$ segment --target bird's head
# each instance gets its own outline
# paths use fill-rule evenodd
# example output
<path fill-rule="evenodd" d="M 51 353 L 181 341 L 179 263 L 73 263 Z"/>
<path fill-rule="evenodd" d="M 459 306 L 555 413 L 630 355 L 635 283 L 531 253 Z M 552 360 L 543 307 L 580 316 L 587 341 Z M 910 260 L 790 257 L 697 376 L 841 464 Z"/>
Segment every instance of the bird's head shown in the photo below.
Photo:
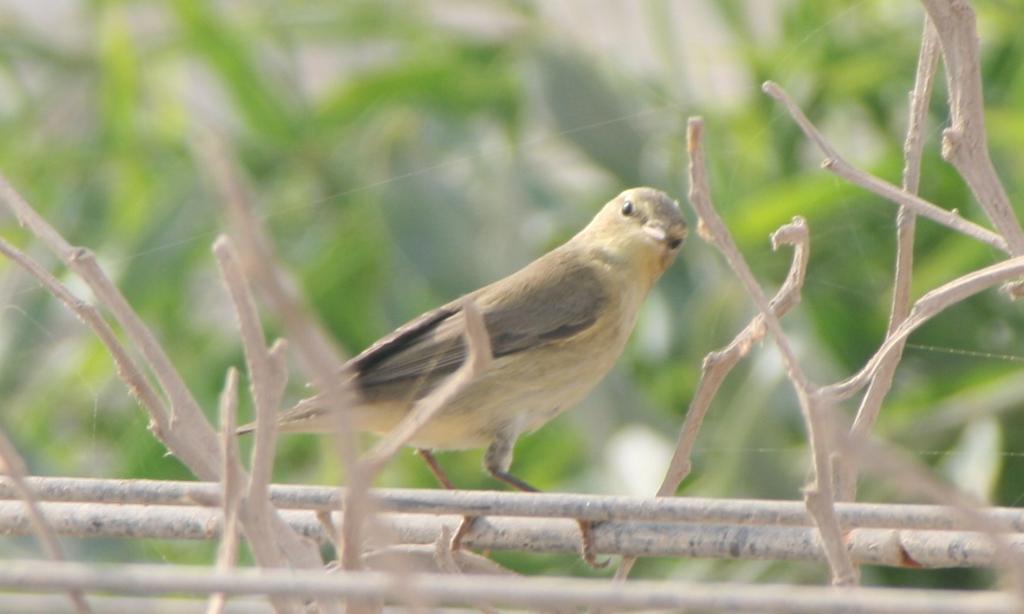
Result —
<path fill-rule="evenodd" d="M 636 271 L 649 277 L 652 283 L 673 263 L 687 234 L 687 226 L 677 202 L 661 191 L 645 187 L 627 189 L 605 205 L 592 221 L 579 235 L 586 243 L 600 250 L 608 258 L 614 261 L 627 264 Z"/>

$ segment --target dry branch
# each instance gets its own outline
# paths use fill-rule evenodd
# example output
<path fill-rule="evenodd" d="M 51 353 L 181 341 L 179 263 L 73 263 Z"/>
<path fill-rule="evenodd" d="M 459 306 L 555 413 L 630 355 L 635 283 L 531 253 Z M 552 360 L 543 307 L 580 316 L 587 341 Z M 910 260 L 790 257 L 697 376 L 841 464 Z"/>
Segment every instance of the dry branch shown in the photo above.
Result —
<path fill-rule="evenodd" d="M 691 456 L 701 424 L 721 384 L 737 363 L 748 354 L 751 348 L 762 340 L 766 330 L 763 316 L 759 313 L 726 347 L 708 354 L 703 361 L 700 379 L 686 414 L 674 454 L 657 495 L 661 497 L 673 495 L 691 470 Z M 782 245 L 792 245 L 794 249 L 790 270 L 782 286 L 768 304 L 775 317 L 781 317 L 799 302 L 809 256 L 809 236 L 805 220 L 798 217 L 771 235 L 772 249 L 776 250 Z"/>
<path fill-rule="evenodd" d="M 937 35 L 930 20 L 926 15 L 914 86 L 910 94 L 910 107 L 907 133 L 904 145 L 904 167 L 902 177 L 902 187 L 907 193 L 916 194 L 918 190 L 926 119 L 939 53 Z M 913 257 L 916 215 L 910 208 L 900 205 L 897 215 L 897 249 L 891 306 L 887 335 L 891 335 L 906 318 L 911 308 L 910 292 L 913 269 Z M 905 340 L 896 346 L 887 359 L 881 362 L 859 406 L 849 435 L 856 438 L 864 438 L 870 435 L 885 398 L 891 388 L 897 367 L 902 358 Z M 857 460 L 837 455 L 834 464 L 837 500 L 846 501 L 855 499 L 857 486 Z"/>
<path fill-rule="evenodd" d="M 88 250 L 73 247 L 51 226 L 0 175 L 0 198 L 21 222 L 25 225 L 86 282 L 99 302 L 109 310 L 144 357 L 168 399 L 168 404 L 154 390 L 143 372 L 130 357 L 110 327 L 96 309 L 80 300 L 44 269 L 9 245 L 3 244 L 3 251 L 34 276 L 75 314 L 94 330 L 111 353 L 121 377 L 150 414 L 152 421 L 150 427 L 155 436 L 200 479 L 218 480 L 221 472 L 219 446 L 217 435 L 153 334 L 134 311 Z M 290 564 L 298 567 L 319 568 L 322 564 L 319 554 L 311 544 L 304 543 L 271 511 L 272 537 L 285 553 Z M 250 540 L 256 533 L 257 528 L 242 517 L 243 530 Z"/>
<path fill-rule="evenodd" d="M 184 457 L 191 458 L 191 442 L 182 430 L 172 428 L 170 412 L 163 399 L 155 390 L 143 372 L 136 364 L 109 324 L 95 307 L 83 301 L 73 294 L 57 279 L 32 259 L 0 238 L 0 251 L 32 276 L 46 289 L 65 305 L 78 319 L 91 328 L 110 353 L 118 374 L 131 393 L 150 414 L 151 422 L 148 428 L 172 451 L 180 451 Z M 200 479 L 214 479 L 219 475 L 215 465 L 209 468 L 198 452 L 195 467 L 190 467 Z M 0 176 L 0 190 L 5 185 Z"/>
<path fill-rule="evenodd" d="M 699 218 L 698 233 L 720 250 L 752 298 L 779 350 L 798 399 L 808 436 L 813 466 L 813 477 L 804 489 L 806 504 L 819 529 L 828 558 L 833 585 L 848 585 L 856 583 L 857 575 L 843 542 L 842 532 L 835 516 L 832 478 L 829 416 L 825 413 L 830 409 L 805 375 L 769 302 L 712 203 L 701 138 L 703 122 L 698 118 L 691 118 L 688 123 L 687 144 L 690 157 L 690 185 L 689 200 Z"/>
<path fill-rule="evenodd" d="M 673 522 L 794 526 L 812 526 L 813 522 L 802 503 L 795 501 L 703 498 L 699 497 L 657 498 L 551 493 L 527 493 L 496 491 L 454 491 L 431 489 L 373 489 L 373 505 L 381 511 L 408 514 L 465 515 L 520 517 L 577 518 L 594 521 Z M 129 504 L 155 506 L 196 506 L 213 508 L 220 506 L 221 486 L 214 483 L 167 481 L 29 477 L 26 481 L 43 502 Z M 928 530 L 972 530 L 975 525 L 964 522 L 946 506 L 913 504 L 837 503 L 836 510 L 843 526 L 854 528 L 898 528 Z M 346 496 L 336 488 L 295 485 L 272 485 L 269 490 L 270 499 L 277 508 L 284 510 L 332 511 L 340 507 Z M 1024 533 L 1024 508 L 996 507 L 978 509 L 981 514 L 1002 531 Z M 9 480 L 0 477 L 0 499 L 15 500 L 19 497 Z"/>
<path fill-rule="evenodd" d="M 333 338 L 313 314 L 313 310 L 304 302 L 297 283 L 285 268 L 281 267 L 273 243 L 254 212 L 248 188 L 224 142 L 217 137 L 211 135 L 198 141 L 196 151 L 203 169 L 207 171 L 225 209 L 230 235 L 236 244 L 240 261 L 245 275 L 261 292 L 273 314 L 280 318 L 307 370 L 307 374 L 314 379 L 326 366 L 333 380 L 336 370 L 344 361 L 345 353 L 334 343 Z"/>
<path fill-rule="evenodd" d="M 218 477 L 217 453 L 218 447 L 216 435 L 209 426 L 201 409 L 154 335 L 134 311 L 121 293 L 98 264 L 93 254 L 85 248 L 72 246 L 14 190 L 4 177 L 0 175 L 0 198 L 21 222 L 90 287 L 98 302 L 108 309 L 143 356 L 169 401 L 170 410 L 166 426 L 157 420 L 151 427 L 159 438 L 201 479 L 212 480 Z"/>
<path fill-rule="evenodd" d="M 833 403 L 852 396 L 870 381 L 870 387 L 863 398 L 850 436 L 844 438 L 835 476 L 842 499 L 854 497 L 858 462 L 870 463 L 887 476 L 902 475 L 907 487 L 949 504 L 986 535 L 1011 573 L 1018 592 L 1024 591 L 1024 561 L 977 510 L 977 503 L 937 480 L 929 471 L 912 460 L 887 453 L 888 467 L 880 467 L 876 449 L 869 452 L 866 443 L 910 333 L 944 309 L 1004 281 L 1012 297 L 1024 294 L 1024 285 L 1020 281 L 1024 235 L 1004 189 L 995 172 L 987 149 L 975 15 L 968 0 L 922 0 L 927 13 L 912 98 L 906 143 L 903 191 L 846 163 L 778 84 L 765 82 L 764 91 L 782 103 L 802 131 L 826 156 L 823 167 L 898 204 L 898 251 L 891 316 L 886 338 L 873 356 L 857 374 L 818 391 L 820 401 Z M 955 209 L 948 212 L 917 197 L 924 124 L 940 42 L 945 63 L 953 125 L 943 133 L 943 155 L 961 174 L 999 233 L 994 233 L 961 219 Z M 908 310 L 913 246 L 914 213 L 927 216 L 956 230 L 998 247 L 1017 258 L 967 274 L 925 294 Z"/>
<path fill-rule="evenodd" d="M 870 381 L 883 361 L 900 346 L 911 333 L 944 310 L 981 292 L 1024 275 L 1024 256 L 1019 256 L 972 272 L 957 278 L 927 293 L 915 302 L 909 315 L 884 342 L 859 372 L 842 381 L 821 388 L 818 393 L 824 398 L 837 401 L 849 398 Z"/>
<path fill-rule="evenodd" d="M 232 366 L 228 370 L 218 405 L 220 418 L 222 467 L 221 490 L 223 513 L 221 542 L 219 547 L 216 565 L 217 571 L 228 571 L 236 565 L 239 536 L 238 531 L 238 512 L 243 494 L 241 481 L 237 471 L 239 457 L 236 437 L 238 394 L 238 371 Z M 226 596 L 222 593 L 214 593 L 210 598 L 206 612 L 210 614 L 222 614 L 226 604 Z"/>
<path fill-rule="evenodd" d="M 823 587 L 638 581 L 622 584 L 597 579 L 500 577 L 494 578 L 424 574 L 410 578 L 411 588 L 428 603 L 462 605 L 482 601 L 529 609 L 601 606 L 620 610 L 685 609 L 732 612 L 785 612 L 826 614 L 854 612 L 904 614 L 1008 614 L 1019 611 L 1013 599 L 1001 592 L 866 588 L 837 591 Z M 295 596 L 312 594 L 337 598 L 386 599 L 395 594 L 395 577 L 389 574 L 364 572 L 327 574 L 307 571 L 241 570 L 213 573 L 192 568 L 163 565 L 88 566 L 68 563 L 44 565 L 19 561 L 0 567 L 0 586 L 25 590 L 51 590 L 69 587 L 129 594 L 176 593 L 205 594 L 222 590 L 233 595 L 270 594 Z"/>
<path fill-rule="evenodd" d="M 275 512 L 267 495 L 275 454 L 277 414 L 287 381 L 285 355 L 286 343 L 280 339 L 270 348 L 266 347 L 264 334 L 247 284 L 230 241 L 227 237 L 221 236 L 214 242 L 213 249 L 224 281 L 236 310 L 257 418 L 248 487 L 238 511 L 240 519 L 247 528 L 246 534 L 254 555 L 265 566 L 286 568 L 289 560 L 304 556 L 305 544 L 289 539 L 291 532 L 286 530 L 274 531 Z M 278 611 L 302 611 L 302 604 L 279 601 L 273 604 Z M 320 606 L 328 611 L 340 611 L 337 605 L 322 602 Z"/>
<path fill-rule="evenodd" d="M 705 416 L 722 383 L 738 362 L 746 356 L 754 345 L 764 338 L 765 327 L 763 318 L 759 313 L 726 347 L 708 354 L 702 364 L 701 375 L 686 414 L 671 461 L 657 493 L 660 498 L 673 495 L 690 472 L 692 451 Z M 792 222 L 778 229 L 771 237 L 772 249 L 776 250 L 782 245 L 793 245 L 794 252 L 789 272 L 782 286 L 769 303 L 771 311 L 780 318 L 799 302 L 809 257 L 809 238 L 805 220 L 796 217 Z M 621 580 L 627 577 L 635 563 L 635 559 L 625 558 L 616 571 L 615 577 Z"/>
<path fill-rule="evenodd" d="M 592 528 L 595 553 L 653 557 L 672 557 L 827 562 L 817 530 L 813 525 L 791 526 L 680 522 L 632 522 L 606 521 Z M 1002 564 L 1009 559 L 999 551 L 1017 556 L 1024 552 L 1024 533 L 1007 533 L 999 536 L 1000 545 L 993 544 L 992 535 L 976 531 L 957 531 L 873 528 L 850 529 L 846 537 L 850 556 L 855 563 L 903 567 L 912 564 L 917 567 L 989 567 Z M 218 508 L 95 504 L 41 503 L 41 509 L 57 534 L 76 538 L 167 539 L 209 540 L 220 538 L 223 515 Z M 514 518 L 494 516 L 474 522 L 462 542 L 474 549 L 569 554 L 578 552 L 579 537 L 577 521 L 567 518 Z M 390 542 L 376 547 L 402 544 L 433 546 L 445 526 L 453 532 L 462 521 L 462 515 L 378 514 L 375 519 L 390 537 Z M 307 511 L 282 511 L 282 518 L 298 533 L 321 544 L 329 543 L 329 537 L 314 513 Z M 31 523 L 18 502 L 0 501 L 0 534 L 23 535 L 31 533 Z M 334 522 L 341 522 L 340 514 L 335 513 Z"/>
<path fill-rule="evenodd" d="M 27 470 L 23 460 L 3 430 L 0 431 L 0 473 L 5 474 L 13 490 L 24 505 L 35 536 L 47 557 L 54 561 L 65 561 L 63 549 L 41 511 L 37 500 L 31 487 L 25 481 Z M 76 611 L 80 613 L 92 612 L 81 591 L 73 589 L 66 591 Z"/>
<path fill-rule="evenodd" d="M 942 208 L 900 188 L 850 165 L 828 142 L 781 87 L 769 80 L 761 87 L 767 94 L 780 101 L 805 134 L 822 152 L 826 157 L 822 164 L 823 168 L 898 205 L 906 207 L 921 216 L 928 218 L 965 235 L 992 246 L 1004 252 L 1010 252 L 1005 239 L 1000 235 L 967 220 L 954 210 L 950 211 Z"/>
<path fill-rule="evenodd" d="M 307 373 L 320 393 L 335 423 L 334 433 L 341 465 L 348 473 L 350 498 L 345 508 L 348 519 L 344 535 L 340 539 L 343 566 L 350 570 L 358 569 L 361 550 L 363 517 L 371 511 L 366 502 L 367 493 L 373 478 L 369 469 L 359 463 L 356 438 L 347 409 L 355 402 L 355 392 L 340 369 L 344 354 L 332 341 L 326 330 L 312 314 L 312 310 L 304 303 L 294 281 L 279 263 L 271 240 L 254 213 L 248 189 L 223 142 L 211 135 L 198 142 L 197 152 L 224 204 L 230 228 L 240 247 L 242 265 L 264 296 L 271 310 L 282 322 L 289 337 L 295 341 L 298 354 Z"/>
<path fill-rule="evenodd" d="M 989 154 L 985 129 L 984 107 L 978 37 L 974 10 L 967 0 L 921 0 L 934 25 L 941 43 L 948 85 L 951 126 L 943 131 L 942 156 L 951 163 L 967 183 L 979 204 L 1007 243 L 1010 253 L 1014 255 L 1024 254 L 1024 234 L 1005 189 L 998 177 Z"/>
<path fill-rule="evenodd" d="M 255 213 L 248 188 L 234 160 L 223 141 L 211 134 L 197 142 L 196 152 L 208 172 L 225 208 L 229 227 L 238 244 L 241 263 L 246 274 L 261 291 L 273 315 L 280 319 L 309 377 L 319 391 L 335 422 L 335 436 L 341 468 L 347 472 L 354 497 L 349 506 L 350 513 L 360 513 L 366 507 L 362 500 L 370 479 L 358 462 L 357 441 L 347 409 L 353 404 L 356 393 L 349 385 L 349 381 L 339 370 L 345 355 L 313 314 L 313 310 L 304 302 L 294 280 L 280 264 L 271 240 Z M 349 546 L 346 564 L 350 569 L 358 568 L 358 558 Z M 353 533 L 345 543 L 358 543 L 361 538 Z M 350 529 L 355 530 L 362 523 L 350 522 Z"/>
<path fill-rule="evenodd" d="M 248 486 L 240 511 L 256 530 L 254 550 L 263 552 L 268 561 L 274 561 L 275 566 L 283 566 L 286 561 L 270 538 L 269 501 L 266 493 L 271 476 L 276 440 L 276 414 L 279 409 L 287 378 L 284 360 L 284 342 L 279 340 L 271 350 L 266 347 L 263 332 L 246 283 L 229 240 L 222 235 L 214 243 L 213 250 L 236 311 L 257 419 Z"/>

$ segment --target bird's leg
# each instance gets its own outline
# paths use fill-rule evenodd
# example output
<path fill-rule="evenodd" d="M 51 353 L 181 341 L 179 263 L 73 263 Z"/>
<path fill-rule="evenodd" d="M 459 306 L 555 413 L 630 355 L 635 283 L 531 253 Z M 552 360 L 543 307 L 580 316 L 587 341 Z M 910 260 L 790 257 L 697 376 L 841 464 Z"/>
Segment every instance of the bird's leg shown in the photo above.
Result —
<path fill-rule="evenodd" d="M 488 448 L 484 457 L 484 466 L 488 473 L 496 479 L 518 490 L 525 492 L 540 492 L 542 491 L 508 472 L 512 461 L 513 449 L 516 437 L 503 436 L 499 435 Z M 607 567 L 608 561 L 598 561 L 593 548 L 592 521 L 577 519 L 581 534 L 581 558 L 590 566 L 596 569 Z"/>
<path fill-rule="evenodd" d="M 430 450 L 420 448 L 416 451 L 424 460 L 431 472 L 440 484 L 447 490 L 455 490 L 454 486 Z M 477 517 L 475 516 L 464 516 L 462 521 L 449 542 L 449 549 L 453 552 L 461 549 L 461 542 L 464 536 L 472 526 Z"/>
<path fill-rule="evenodd" d="M 454 490 L 454 486 L 432 453 L 429 449 L 418 448 L 416 452 L 423 458 L 434 477 L 445 489 Z"/>

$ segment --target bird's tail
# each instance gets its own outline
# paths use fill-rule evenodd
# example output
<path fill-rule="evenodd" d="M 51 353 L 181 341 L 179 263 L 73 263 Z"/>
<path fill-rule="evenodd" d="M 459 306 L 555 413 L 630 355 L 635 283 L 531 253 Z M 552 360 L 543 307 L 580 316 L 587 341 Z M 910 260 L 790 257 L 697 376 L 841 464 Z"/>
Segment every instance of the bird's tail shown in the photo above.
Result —
<path fill-rule="evenodd" d="M 295 405 L 282 413 L 277 417 L 276 425 L 279 431 L 294 431 L 303 430 L 303 426 L 323 415 L 325 405 L 322 396 L 318 394 L 300 401 Z M 256 422 L 251 422 L 236 428 L 236 435 L 243 435 L 251 433 L 255 430 Z"/>

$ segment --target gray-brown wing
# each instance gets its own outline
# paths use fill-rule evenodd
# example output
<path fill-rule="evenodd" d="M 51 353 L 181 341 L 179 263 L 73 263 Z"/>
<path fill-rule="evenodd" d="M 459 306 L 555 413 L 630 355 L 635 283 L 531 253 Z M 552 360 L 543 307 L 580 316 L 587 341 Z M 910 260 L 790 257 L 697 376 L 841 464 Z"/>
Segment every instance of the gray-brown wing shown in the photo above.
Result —
<path fill-rule="evenodd" d="M 497 358 L 567 338 L 593 326 L 609 299 L 594 271 L 587 266 L 566 266 L 554 266 L 557 275 L 539 275 L 545 268 L 531 266 L 496 284 L 487 287 L 471 295 L 483 312 L 484 321 L 491 340 L 493 354 Z M 459 368 L 466 357 L 459 303 L 456 301 L 419 317 L 373 345 L 346 365 L 365 394 L 371 397 L 390 396 L 386 389 L 398 394 L 413 383 L 422 394 L 430 390 L 439 379 Z"/>

